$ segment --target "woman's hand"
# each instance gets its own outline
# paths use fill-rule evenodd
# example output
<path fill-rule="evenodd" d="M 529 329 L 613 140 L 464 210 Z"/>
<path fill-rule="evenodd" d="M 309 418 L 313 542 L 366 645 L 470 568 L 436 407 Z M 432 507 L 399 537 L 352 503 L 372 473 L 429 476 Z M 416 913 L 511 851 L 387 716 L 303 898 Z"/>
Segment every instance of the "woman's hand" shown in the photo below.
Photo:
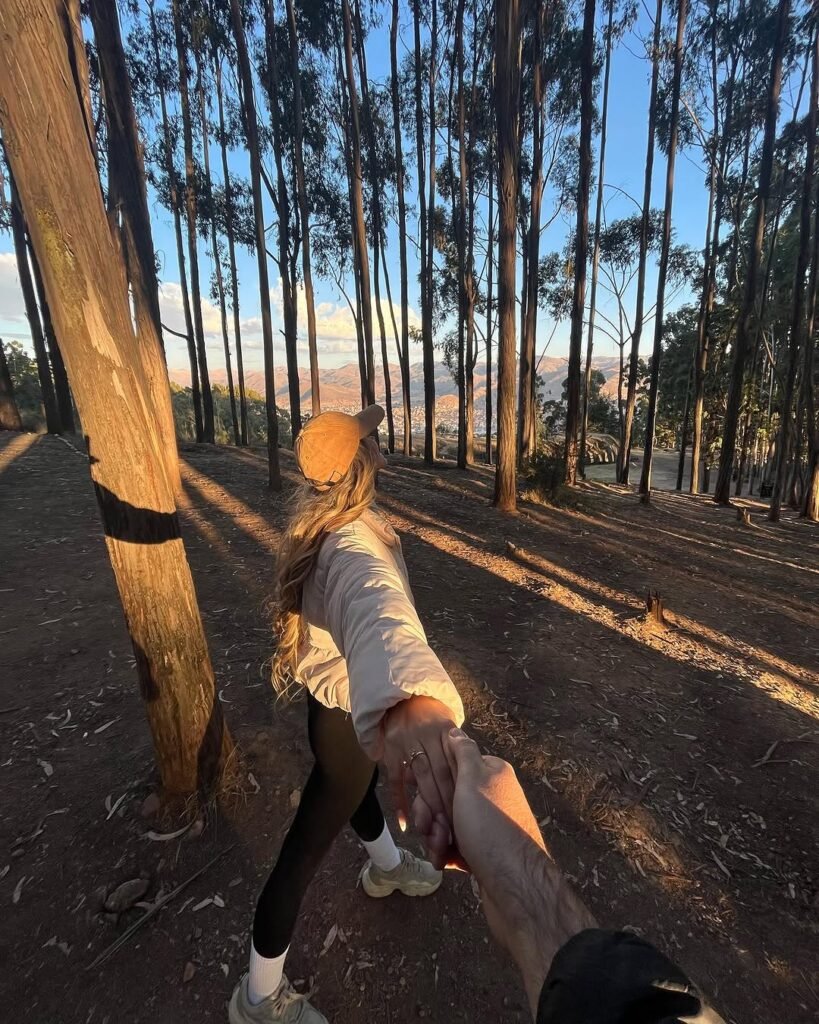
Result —
<path fill-rule="evenodd" d="M 391 790 L 401 829 L 405 829 L 409 811 L 408 786 L 414 784 L 438 826 L 425 835 L 428 857 L 438 869 L 446 864 L 451 831 L 454 779 L 446 751 L 447 737 L 454 724 L 450 710 L 442 703 L 431 697 L 413 696 L 394 706 L 384 717 L 384 759 L 388 772 Z"/>

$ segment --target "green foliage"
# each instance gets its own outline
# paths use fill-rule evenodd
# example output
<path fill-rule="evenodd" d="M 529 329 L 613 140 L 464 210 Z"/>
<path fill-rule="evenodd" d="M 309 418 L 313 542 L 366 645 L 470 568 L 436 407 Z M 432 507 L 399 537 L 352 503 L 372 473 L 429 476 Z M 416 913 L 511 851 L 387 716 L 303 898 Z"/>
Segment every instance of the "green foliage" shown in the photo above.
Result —
<path fill-rule="evenodd" d="M 4 349 L 14 389 L 14 394 L 23 424 L 25 429 L 38 432 L 45 430 L 45 417 L 37 368 L 35 359 L 26 353 L 20 341 L 3 341 Z"/>
<path fill-rule="evenodd" d="M 188 441 L 195 440 L 195 430 L 191 389 L 171 382 L 172 405 L 177 436 Z M 211 389 L 213 397 L 215 426 L 215 440 L 217 444 L 233 444 L 233 431 L 229 392 L 227 386 L 215 384 Z M 267 441 L 267 422 L 264 396 L 251 389 L 246 392 L 248 428 L 248 440 L 250 444 L 264 445 Z M 280 446 L 291 446 L 292 438 L 289 414 L 277 406 Z"/>
<path fill-rule="evenodd" d="M 606 379 L 601 371 L 592 369 L 588 410 L 588 432 L 593 433 L 604 433 L 617 435 L 619 428 L 619 418 L 616 404 L 601 392 Z M 564 430 L 567 406 L 568 378 L 563 382 L 561 399 L 543 402 L 543 416 L 547 432 L 551 435 L 559 434 Z M 581 403 L 583 382 L 581 379 Z"/>

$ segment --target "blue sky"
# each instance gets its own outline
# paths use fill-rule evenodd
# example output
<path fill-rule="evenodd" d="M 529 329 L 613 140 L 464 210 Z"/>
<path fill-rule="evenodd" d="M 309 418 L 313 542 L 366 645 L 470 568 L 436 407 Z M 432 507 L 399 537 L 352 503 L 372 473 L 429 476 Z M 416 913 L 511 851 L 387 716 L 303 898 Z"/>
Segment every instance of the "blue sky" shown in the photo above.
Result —
<path fill-rule="evenodd" d="M 618 190 L 634 196 L 641 196 L 646 142 L 649 69 L 642 40 L 650 31 L 651 21 L 643 10 L 634 31 L 616 48 L 612 63 L 606 172 L 605 206 L 608 220 L 634 213 L 638 208 Z M 678 154 L 673 220 L 677 240 L 700 250 L 703 243 L 707 196 L 698 147 Z M 356 359 L 354 324 L 345 300 L 333 281 L 316 281 L 316 295 L 321 366 L 338 366 Z M 184 328 L 171 216 L 152 199 L 151 207 L 155 244 L 161 263 L 163 322 L 177 330 Z M 255 256 L 240 250 L 239 266 L 246 369 L 260 369 L 262 364 L 259 303 Z M 28 333 L 16 279 L 16 270 L 9 236 L 0 236 L 0 337 L 27 339 Z M 388 22 L 373 33 L 368 44 L 369 76 L 380 79 L 389 73 Z M 218 309 L 207 300 L 203 311 L 213 368 L 224 365 Z M 561 215 L 543 235 L 542 252 L 562 248 L 575 215 Z M 271 264 L 271 274 L 277 363 L 282 363 L 281 311 L 275 266 Z M 397 224 L 388 226 L 388 252 L 394 299 L 398 301 L 398 261 Z M 410 322 L 417 322 L 418 298 L 417 278 L 418 262 L 414 247 L 410 244 Z M 662 204 L 666 164 L 664 155 L 656 153 L 652 205 Z M 186 366 L 184 343 L 168 335 L 166 341 L 170 368 Z M 560 356 L 567 353 L 569 324 L 558 324 L 548 354 Z M 203 295 L 208 295 L 211 264 L 206 245 L 200 241 L 200 267 Z M 538 324 L 538 353 L 552 333 L 553 323 L 541 312 Z M 403 10 L 401 31 L 403 52 L 412 44 L 412 27 L 408 10 Z M 598 332 L 595 349 L 602 355 L 614 355 L 615 345 Z M 415 194 L 408 196 L 408 216 L 412 238 L 417 234 Z M 234 153 L 231 162 L 237 173 L 248 174 L 244 154 Z M 604 311 L 613 312 L 613 304 L 601 289 L 599 304 Z M 649 296 L 656 288 L 656 271 L 651 266 L 648 279 Z M 652 330 L 643 333 L 646 351 L 651 348 Z M 218 153 L 214 152 L 211 160 L 215 177 L 219 167 Z M 548 199 L 544 206 L 544 221 L 551 214 Z M 687 296 L 679 294 L 672 303 L 672 308 Z M 300 330 L 303 334 L 305 317 L 300 315 Z M 306 344 L 299 355 L 306 361 Z M 783 113 L 787 110 L 788 97 L 786 92 Z M 411 163 L 413 152 L 404 154 Z"/>

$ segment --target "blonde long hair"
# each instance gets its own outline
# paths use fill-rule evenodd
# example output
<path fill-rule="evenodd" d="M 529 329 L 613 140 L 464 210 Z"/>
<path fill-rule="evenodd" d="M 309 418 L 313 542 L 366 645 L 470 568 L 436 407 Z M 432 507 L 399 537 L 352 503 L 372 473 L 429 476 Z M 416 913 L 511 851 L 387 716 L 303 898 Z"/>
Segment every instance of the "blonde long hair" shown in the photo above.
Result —
<path fill-rule="evenodd" d="M 342 479 L 325 490 L 318 490 L 304 482 L 297 493 L 289 521 L 283 536 L 277 560 L 274 605 L 274 629 L 278 638 L 278 645 L 272 661 L 272 683 L 278 693 L 283 695 L 295 684 L 301 683 L 297 676 L 298 654 L 305 635 L 302 617 L 302 605 L 304 586 L 314 567 L 322 543 L 329 533 L 357 519 L 374 502 L 377 476 L 374 450 L 365 442 L 361 442 L 349 470 Z"/>

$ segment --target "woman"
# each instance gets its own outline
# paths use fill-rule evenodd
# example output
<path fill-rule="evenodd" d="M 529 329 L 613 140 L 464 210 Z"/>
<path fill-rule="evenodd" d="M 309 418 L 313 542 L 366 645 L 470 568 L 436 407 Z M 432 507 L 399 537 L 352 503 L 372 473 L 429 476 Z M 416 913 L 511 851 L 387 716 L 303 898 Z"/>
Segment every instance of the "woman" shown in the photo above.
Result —
<path fill-rule="evenodd" d="M 277 629 L 279 640 L 273 666 L 273 682 L 280 694 L 299 684 L 307 689 L 309 739 L 315 761 L 292 824 L 256 907 L 249 970 L 233 993 L 229 1010 L 230 1024 L 327 1024 L 326 1019 L 291 987 L 282 970 L 304 893 L 333 841 L 348 820 L 370 856 L 359 877 L 366 895 L 380 898 L 397 891 L 410 896 L 431 895 L 441 884 L 442 855 L 435 852 L 437 867 L 396 846 L 375 794 L 378 759 L 386 762 L 403 829 L 406 818 L 405 781 L 411 779 L 439 821 L 451 820 L 452 778 L 443 745 L 450 728 L 463 722 L 463 707 L 451 680 L 429 647 L 413 603 L 399 537 L 374 506 L 377 472 L 386 464 L 372 435 L 385 414 L 373 405 L 356 416 L 331 411 L 309 420 L 297 439 L 294 452 L 305 482 L 282 541 L 277 568 Z"/>

